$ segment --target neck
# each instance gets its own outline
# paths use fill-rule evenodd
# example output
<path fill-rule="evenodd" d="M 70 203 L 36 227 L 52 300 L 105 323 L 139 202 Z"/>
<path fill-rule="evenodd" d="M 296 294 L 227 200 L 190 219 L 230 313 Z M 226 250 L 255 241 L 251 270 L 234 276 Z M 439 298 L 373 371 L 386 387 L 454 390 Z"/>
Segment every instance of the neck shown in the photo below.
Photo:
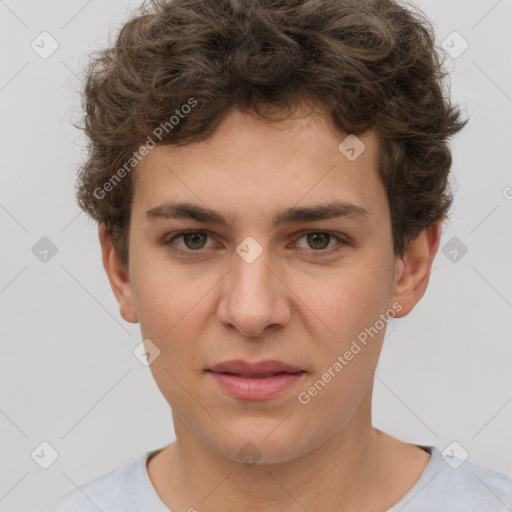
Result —
<path fill-rule="evenodd" d="M 371 426 L 370 413 L 366 418 L 353 417 L 350 423 L 315 449 L 286 462 L 248 465 L 225 456 L 192 432 L 177 418 L 173 418 L 177 441 L 169 446 L 166 490 L 160 493 L 163 500 L 172 510 L 225 511 L 237 510 L 279 512 L 298 511 L 300 506 L 307 510 L 330 510 L 356 512 L 366 510 L 369 504 L 383 487 L 380 441 L 382 433 Z"/>

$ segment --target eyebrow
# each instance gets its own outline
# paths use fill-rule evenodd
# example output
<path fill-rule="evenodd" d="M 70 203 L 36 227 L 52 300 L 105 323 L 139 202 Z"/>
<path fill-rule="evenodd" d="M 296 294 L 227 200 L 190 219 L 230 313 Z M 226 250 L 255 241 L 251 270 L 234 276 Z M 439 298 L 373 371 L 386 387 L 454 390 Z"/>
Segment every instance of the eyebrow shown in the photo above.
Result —
<path fill-rule="evenodd" d="M 343 202 L 330 202 L 328 203 L 304 207 L 292 207 L 275 212 L 272 223 L 274 229 L 284 223 L 297 223 L 343 217 L 349 218 L 357 220 L 368 221 L 370 216 L 368 211 L 362 207 L 354 204 Z M 147 210 L 144 216 L 146 220 L 150 222 L 160 219 L 191 219 L 201 223 L 216 224 L 228 227 L 234 219 L 231 215 L 226 218 L 222 213 L 196 204 L 185 202 L 168 202 Z"/>

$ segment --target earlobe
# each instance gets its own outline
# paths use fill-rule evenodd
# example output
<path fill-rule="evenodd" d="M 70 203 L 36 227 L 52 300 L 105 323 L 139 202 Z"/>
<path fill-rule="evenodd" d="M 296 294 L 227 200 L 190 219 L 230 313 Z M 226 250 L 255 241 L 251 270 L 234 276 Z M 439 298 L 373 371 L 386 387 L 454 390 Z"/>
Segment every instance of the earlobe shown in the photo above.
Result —
<path fill-rule="evenodd" d="M 401 312 L 395 316 L 400 317 L 406 316 L 410 312 L 423 296 L 425 292 L 429 281 L 433 259 L 436 255 L 440 240 L 441 232 L 440 221 L 422 230 L 419 236 L 408 245 L 402 257 L 397 263 L 395 269 L 395 280 L 393 302 L 399 302 L 402 306 Z"/>
<path fill-rule="evenodd" d="M 138 323 L 138 316 L 136 311 L 131 280 L 127 269 L 118 254 L 112 242 L 112 238 L 111 233 L 107 231 L 105 224 L 101 223 L 98 231 L 102 253 L 102 261 L 110 283 L 113 292 L 120 306 L 120 311 L 121 315 L 126 322 Z"/>

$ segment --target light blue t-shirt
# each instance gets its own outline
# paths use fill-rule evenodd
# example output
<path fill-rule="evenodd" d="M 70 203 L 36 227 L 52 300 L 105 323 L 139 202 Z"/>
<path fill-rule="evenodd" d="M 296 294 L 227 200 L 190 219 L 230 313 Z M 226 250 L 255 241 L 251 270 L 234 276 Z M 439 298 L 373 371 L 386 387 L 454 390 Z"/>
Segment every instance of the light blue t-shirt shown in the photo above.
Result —
<path fill-rule="evenodd" d="M 431 460 L 414 486 L 402 499 L 386 512 L 508 512 L 512 504 L 512 478 L 504 474 L 456 457 L 445 458 L 435 446 L 421 446 L 431 454 Z M 169 508 L 162 502 L 155 490 L 147 472 L 146 460 L 159 449 L 147 452 L 127 465 L 104 474 L 66 493 L 47 512 L 170 512 Z"/>

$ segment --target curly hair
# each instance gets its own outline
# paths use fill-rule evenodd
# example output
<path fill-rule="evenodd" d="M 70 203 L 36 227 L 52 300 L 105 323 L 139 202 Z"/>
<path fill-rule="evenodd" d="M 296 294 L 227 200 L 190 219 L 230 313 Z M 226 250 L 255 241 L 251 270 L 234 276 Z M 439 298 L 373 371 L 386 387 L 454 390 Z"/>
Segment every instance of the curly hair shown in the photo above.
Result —
<path fill-rule="evenodd" d="M 128 239 L 133 188 L 132 171 L 151 143 L 184 145 L 210 138 L 231 109 L 236 108 L 267 122 L 279 121 L 302 100 L 318 105 L 342 133 L 360 135 L 373 128 L 379 143 L 378 174 L 387 194 L 390 209 L 394 254 L 402 256 L 407 245 L 432 223 L 445 219 L 453 200 L 448 181 L 452 158 L 447 139 L 466 125 L 457 106 L 451 104 L 443 79 L 447 76 L 430 21 L 417 7 L 391 0 L 154 0 L 143 3 L 119 32 L 115 44 L 92 55 L 85 71 L 83 102 L 88 155 L 77 176 L 76 195 L 80 207 L 99 223 L 104 223 L 123 262 L 128 265 Z"/>

